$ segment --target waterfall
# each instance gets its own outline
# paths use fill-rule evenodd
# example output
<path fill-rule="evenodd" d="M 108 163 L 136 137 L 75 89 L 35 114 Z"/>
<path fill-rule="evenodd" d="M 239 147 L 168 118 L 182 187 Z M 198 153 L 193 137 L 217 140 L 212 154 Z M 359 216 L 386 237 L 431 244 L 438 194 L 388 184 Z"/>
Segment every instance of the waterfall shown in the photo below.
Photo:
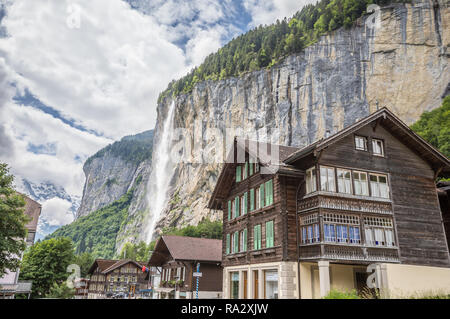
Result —
<path fill-rule="evenodd" d="M 152 168 L 148 186 L 147 197 L 150 216 L 148 220 L 146 229 L 147 239 L 147 244 L 151 241 L 156 223 L 159 219 L 165 207 L 167 200 L 167 195 L 175 166 L 170 157 L 170 151 L 173 132 L 173 126 L 175 103 L 176 102 L 172 101 L 162 128 L 159 140 L 153 153 Z"/>

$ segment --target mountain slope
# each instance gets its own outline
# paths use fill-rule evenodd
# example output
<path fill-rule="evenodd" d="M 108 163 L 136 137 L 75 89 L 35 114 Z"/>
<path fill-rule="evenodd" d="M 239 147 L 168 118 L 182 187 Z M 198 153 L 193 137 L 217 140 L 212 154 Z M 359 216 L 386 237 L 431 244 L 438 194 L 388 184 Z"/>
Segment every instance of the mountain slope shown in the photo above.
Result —
<path fill-rule="evenodd" d="M 88 215 L 89 213 L 97 210 L 113 202 L 129 191 L 139 177 L 151 161 L 153 146 L 153 129 L 136 135 L 123 137 L 121 140 L 107 146 L 99 151 L 94 155 L 87 159 L 83 167 L 86 178 L 82 200 L 77 213 L 77 218 Z"/>

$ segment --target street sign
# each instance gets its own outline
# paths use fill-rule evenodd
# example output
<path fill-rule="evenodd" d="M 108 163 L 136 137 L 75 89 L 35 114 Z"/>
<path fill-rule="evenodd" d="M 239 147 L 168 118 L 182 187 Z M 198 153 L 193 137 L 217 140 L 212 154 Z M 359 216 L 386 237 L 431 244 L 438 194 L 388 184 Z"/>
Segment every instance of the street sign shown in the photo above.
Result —
<path fill-rule="evenodd" d="M 200 272 L 194 272 L 193 275 L 193 277 L 202 277 L 202 273 Z"/>

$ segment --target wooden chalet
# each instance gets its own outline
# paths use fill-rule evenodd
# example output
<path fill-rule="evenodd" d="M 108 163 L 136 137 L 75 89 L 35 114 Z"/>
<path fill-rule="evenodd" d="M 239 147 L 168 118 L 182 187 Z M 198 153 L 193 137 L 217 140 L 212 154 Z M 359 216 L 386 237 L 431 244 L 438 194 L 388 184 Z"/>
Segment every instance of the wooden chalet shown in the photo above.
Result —
<path fill-rule="evenodd" d="M 450 258 L 435 183 L 437 176 L 450 176 L 450 160 L 421 138 L 387 109 L 383 108 L 339 132 L 301 149 L 236 139 L 234 148 L 222 170 L 208 205 L 211 209 L 223 211 L 223 234 L 222 263 L 224 267 L 224 298 L 316 298 L 326 295 L 330 289 L 361 289 L 366 285 L 367 265 L 375 263 L 385 265 L 384 272 L 385 286 L 394 287 L 390 273 L 403 269 L 404 274 L 426 270 L 429 274 L 445 271 L 450 283 Z"/>
<path fill-rule="evenodd" d="M 222 297 L 222 269 L 221 265 L 222 255 L 222 241 L 214 239 L 186 237 L 166 235 L 159 238 L 149 261 L 149 266 L 157 267 L 160 271 L 160 286 L 153 289 L 159 294 L 159 299 L 188 299 L 197 298 L 197 292 L 200 299 L 214 299 Z M 195 273 L 201 273 L 201 277 L 198 277 L 198 290 L 197 287 L 197 278 Z"/>
<path fill-rule="evenodd" d="M 122 298 L 135 298 L 139 293 L 139 291 L 147 289 L 148 282 L 145 278 L 147 274 L 141 270 L 146 265 L 143 263 L 134 261 L 130 259 L 114 260 L 96 259 L 88 272 L 90 276 L 88 292 L 88 299 Z"/>

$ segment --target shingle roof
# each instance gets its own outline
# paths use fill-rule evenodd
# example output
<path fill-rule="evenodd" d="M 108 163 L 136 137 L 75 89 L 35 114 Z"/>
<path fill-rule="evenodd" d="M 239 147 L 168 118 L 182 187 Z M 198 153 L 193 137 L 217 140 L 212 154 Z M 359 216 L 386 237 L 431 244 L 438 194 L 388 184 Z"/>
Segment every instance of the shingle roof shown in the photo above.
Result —
<path fill-rule="evenodd" d="M 196 261 L 200 261 L 221 262 L 222 256 L 222 240 L 202 238 L 185 237 L 181 236 L 165 235 L 158 240 L 155 250 L 162 249 L 162 242 L 165 244 L 173 260 Z M 153 263 L 151 258 L 149 264 Z"/>
<path fill-rule="evenodd" d="M 138 262 L 131 259 L 113 260 L 100 259 L 96 259 L 90 269 L 89 272 L 90 273 L 94 272 L 97 267 L 100 269 L 100 272 L 105 274 L 126 264 L 131 262 L 140 268 L 143 266 L 147 266 L 147 264 L 142 262 Z"/>

